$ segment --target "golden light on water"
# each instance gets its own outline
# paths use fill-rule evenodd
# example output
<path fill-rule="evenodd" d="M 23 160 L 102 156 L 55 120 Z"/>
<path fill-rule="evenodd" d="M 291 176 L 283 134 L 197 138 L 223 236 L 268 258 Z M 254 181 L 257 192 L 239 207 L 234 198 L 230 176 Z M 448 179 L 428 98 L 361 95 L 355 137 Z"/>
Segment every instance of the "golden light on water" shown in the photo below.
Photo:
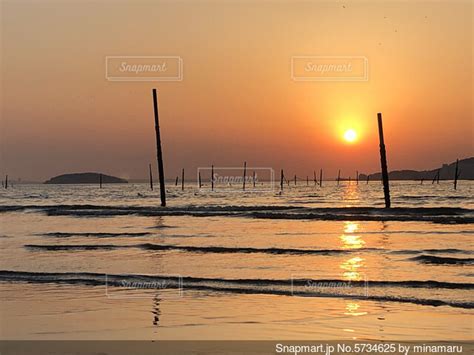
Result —
<path fill-rule="evenodd" d="M 355 222 L 347 221 L 349 222 L 345 222 L 344 229 L 344 233 L 355 233 L 359 228 L 359 224 Z"/>

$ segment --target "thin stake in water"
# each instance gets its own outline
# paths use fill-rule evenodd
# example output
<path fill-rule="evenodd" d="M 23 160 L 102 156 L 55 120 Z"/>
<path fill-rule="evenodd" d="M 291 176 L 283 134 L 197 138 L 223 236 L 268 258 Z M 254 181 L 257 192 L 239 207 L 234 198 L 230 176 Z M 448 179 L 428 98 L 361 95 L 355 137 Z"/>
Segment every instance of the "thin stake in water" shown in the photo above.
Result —
<path fill-rule="evenodd" d="M 385 208 L 390 208 L 391 204 L 390 198 L 389 181 L 388 169 L 387 166 L 386 153 L 383 130 L 382 116 L 381 112 L 377 114 L 378 124 L 379 137 L 380 147 L 380 153 L 381 163 L 382 177 L 384 194 L 385 204 Z"/>
<path fill-rule="evenodd" d="M 150 188 L 153 192 L 154 187 L 153 189 L 153 183 L 152 168 L 151 164 L 149 164 L 149 178 Z"/>
<path fill-rule="evenodd" d="M 157 149 L 157 158 L 159 178 L 160 188 L 160 192 L 161 206 L 166 206 L 166 199 L 165 182 L 163 161 L 160 132 L 159 121 L 158 107 L 157 98 L 157 93 L 154 87 L 152 91 L 153 93 L 154 116 L 155 124 L 155 133 Z"/>
<path fill-rule="evenodd" d="M 245 161 L 244 163 L 243 178 L 243 189 L 245 192 L 246 178 L 246 165 L 247 165 Z"/>

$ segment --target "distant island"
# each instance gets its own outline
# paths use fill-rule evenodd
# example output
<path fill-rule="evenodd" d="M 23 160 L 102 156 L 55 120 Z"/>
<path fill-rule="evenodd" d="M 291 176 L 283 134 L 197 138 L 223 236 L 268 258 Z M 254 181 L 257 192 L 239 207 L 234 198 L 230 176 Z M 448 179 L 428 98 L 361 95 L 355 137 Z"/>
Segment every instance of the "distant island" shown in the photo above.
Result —
<path fill-rule="evenodd" d="M 128 181 L 120 178 L 103 174 L 87 172 L 88 173 L 75 173 L 59 175 L 52 178 L 44 182 L 46 184 L 99 184 L 101 177 L 102 174 L 102 183 L 106 184 L 115 183 L 128 183 Z"/>
<path fill-rule="evenodd" d="M 389 180 L 433 180 L 437 175 L 439 170 L 439 180 L 450 180 L 454 179 L 456 161 L 449 164 L 443 164 L 443 166 L 437 169 L 420 171 L 410 170 L 398 170 L 389 172 Z M 459 160 L 459 180 L 474 180 L 474 157 Z M 369 174 L 369 180 L 381 180 L 381 172 Z M 367 179 L 367 174 L 360 174 L 358 179 L 363 180 Z"/>

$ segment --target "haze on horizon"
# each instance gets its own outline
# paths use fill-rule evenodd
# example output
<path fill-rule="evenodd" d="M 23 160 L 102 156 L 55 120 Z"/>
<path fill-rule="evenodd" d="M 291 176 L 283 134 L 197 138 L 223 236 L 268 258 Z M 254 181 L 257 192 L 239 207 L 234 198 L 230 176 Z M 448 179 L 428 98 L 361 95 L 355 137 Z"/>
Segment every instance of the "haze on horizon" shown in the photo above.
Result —
<path fill-rule="evenodd" d="M 241 166 L 245 159 L 250 167 L 272 167 L 305 176 L 322 167 L 327 177 L 334 177 L 341 168 L 344 176 L 380 171 L 376 114 L 383 113 L 389 169 L 429 169 L 473 155 L 473 5 L 471 1 L 419 2 L 225 1 L 86 2 L 76 1 L 7 1 L 1 1 L 1 76 L 0 173 L 15 179 L 42 181 L 63 173 L 97 171 L 129 179 L 146 178 L 149 163 L 156 165 L 156 156 L 151 88 L 157 87 L 166 177 L 177 176 L 183 166 L 188 171 L 207 166 Z M 173 82 L 116 82 L 105 80 L 105 56 L 180 56 L 183 60 L 184 80 Z M 292 80 L 290 65 L 292 56 L 365 56 L 368 60 L 368 82 L 300 82 Z M 357 130 L 357 141 L 348 145 L 342 138 L 345 129 Z"/>

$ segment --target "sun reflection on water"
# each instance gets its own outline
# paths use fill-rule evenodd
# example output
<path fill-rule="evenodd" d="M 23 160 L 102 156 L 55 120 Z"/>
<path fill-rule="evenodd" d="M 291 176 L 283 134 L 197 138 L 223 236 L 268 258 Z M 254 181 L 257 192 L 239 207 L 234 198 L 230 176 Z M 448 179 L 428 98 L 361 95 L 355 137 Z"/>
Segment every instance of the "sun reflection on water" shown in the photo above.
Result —
<path fill-rule="evenodd" d="M 346 305 L 346 309 L 344 313 L 345 315 L 358 316 L 366 315 L 369 312 L 365 312 L 360 310 L 360 306 L 358 303 L 352 302 L 348 302 Z"/>

